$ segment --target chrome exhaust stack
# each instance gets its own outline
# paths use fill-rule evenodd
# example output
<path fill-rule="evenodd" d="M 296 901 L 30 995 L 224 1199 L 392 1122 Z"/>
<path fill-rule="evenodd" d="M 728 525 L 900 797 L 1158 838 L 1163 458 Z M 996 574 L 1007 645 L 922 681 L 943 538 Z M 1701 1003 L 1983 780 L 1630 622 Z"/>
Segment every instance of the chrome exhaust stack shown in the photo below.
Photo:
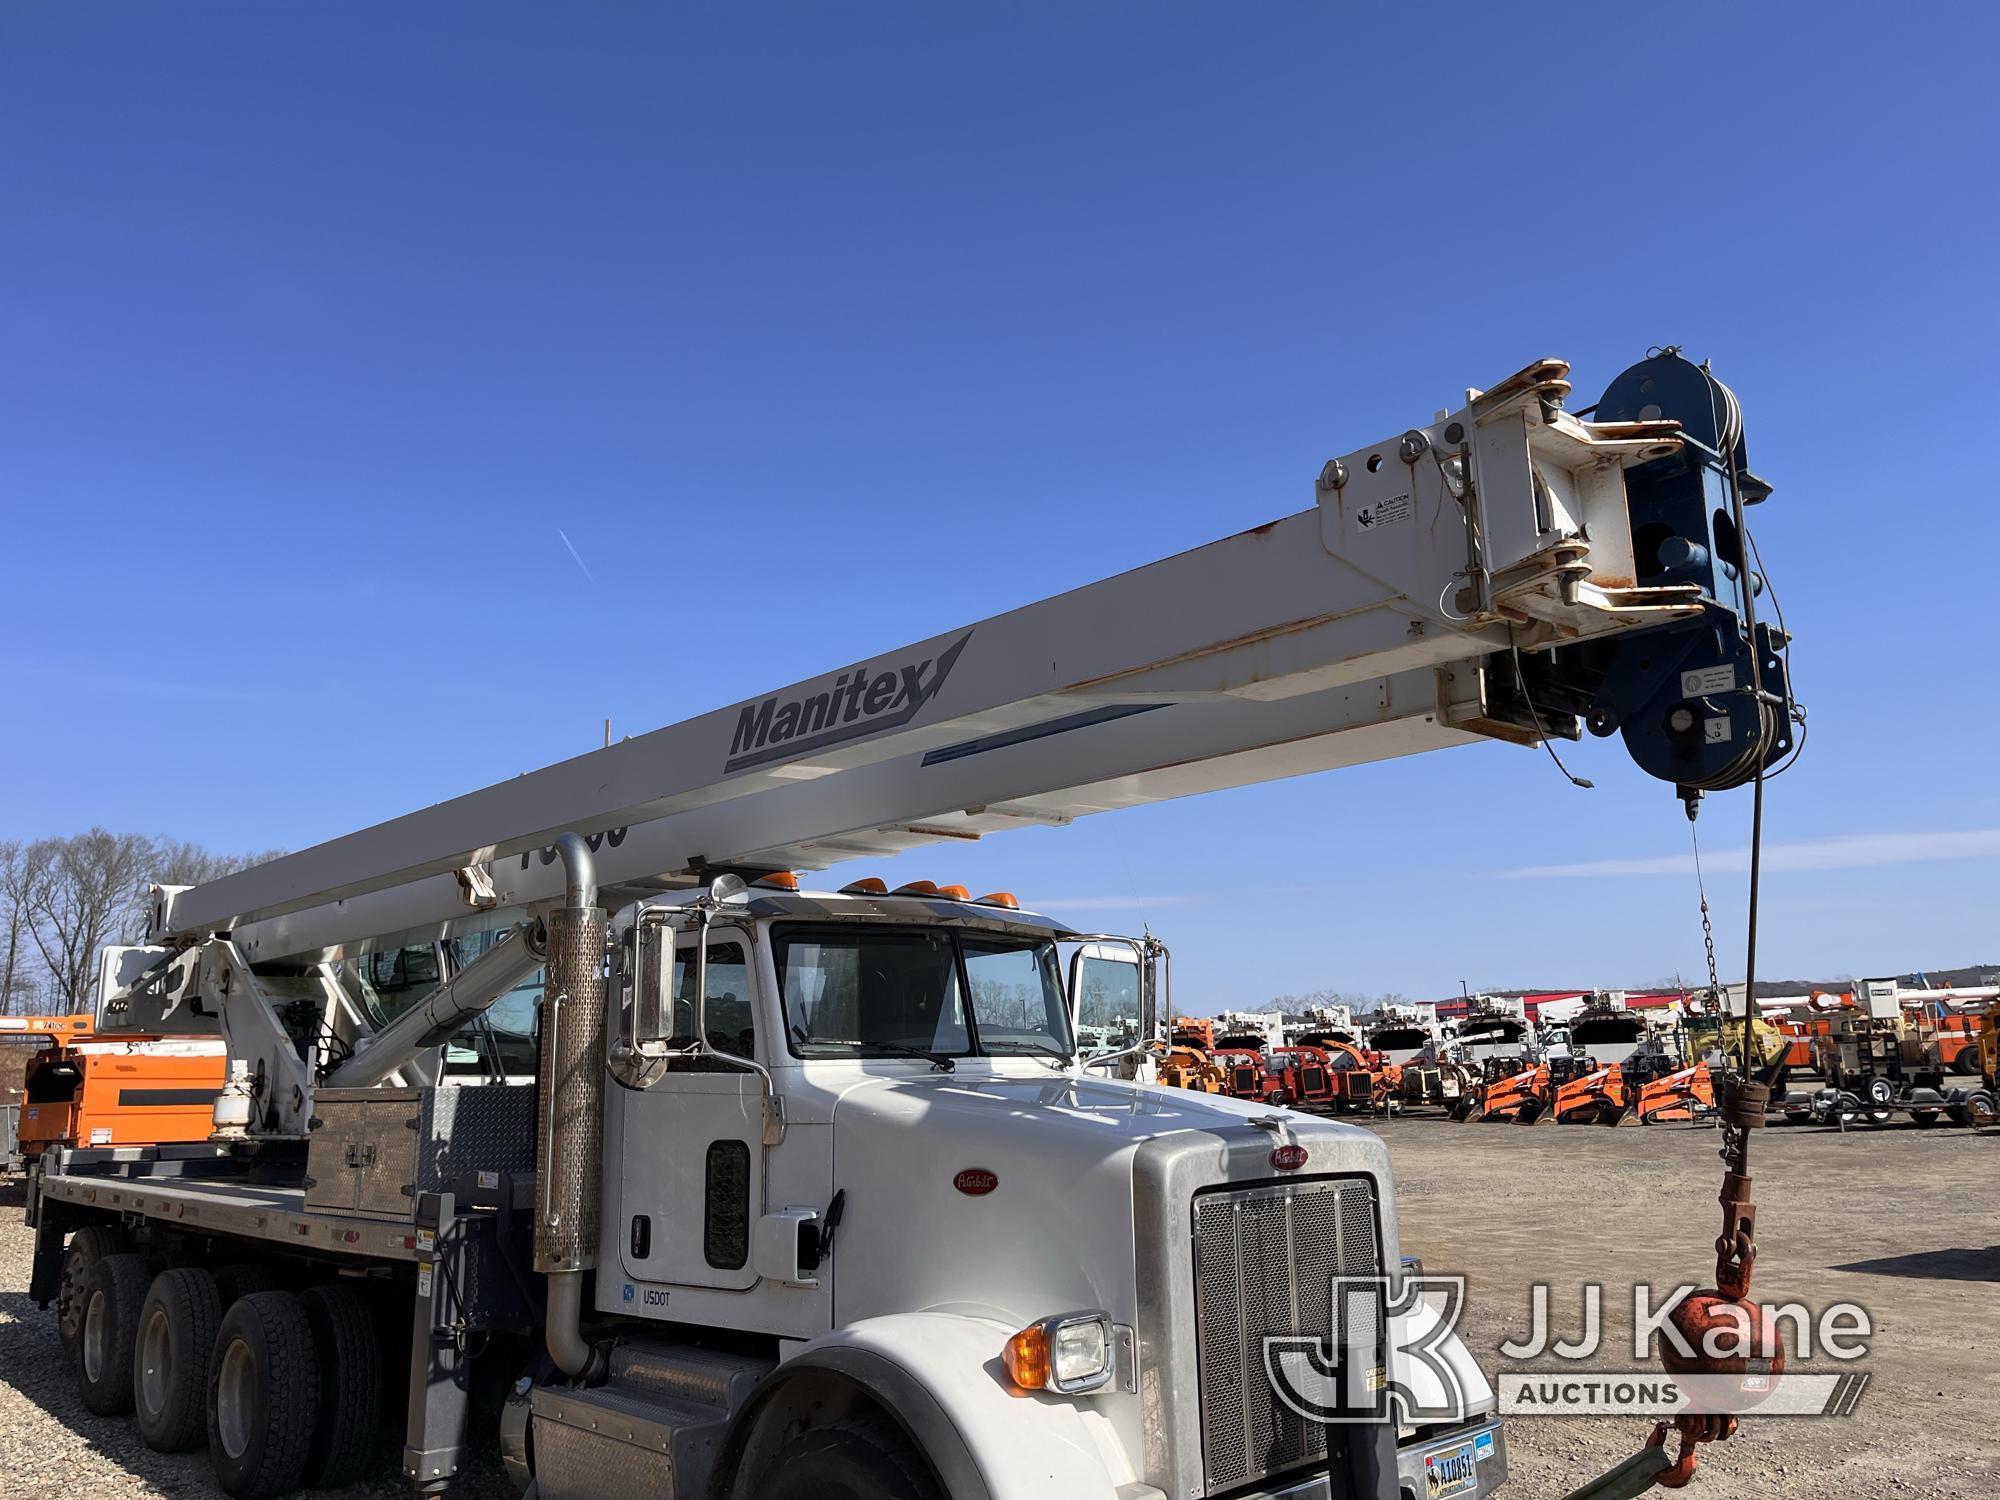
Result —
<path fill-rule="evenodd" d="M 546 1341 L 551 1358 L 568 1376 L 586 1378 L 601 1373 L 602 1357 L 581 1335 L 584 1273 L 598 1264 L 602 1125 L 605 1065 L 606 917 L 599 906 L 593 857 L 583 837 L 565 832 L 554 843 L 566 873 L 564 904 L 547 917 L 547 961 L 538 1075 L 537 1207 L 533 1265 L 547 1278 Z"/>

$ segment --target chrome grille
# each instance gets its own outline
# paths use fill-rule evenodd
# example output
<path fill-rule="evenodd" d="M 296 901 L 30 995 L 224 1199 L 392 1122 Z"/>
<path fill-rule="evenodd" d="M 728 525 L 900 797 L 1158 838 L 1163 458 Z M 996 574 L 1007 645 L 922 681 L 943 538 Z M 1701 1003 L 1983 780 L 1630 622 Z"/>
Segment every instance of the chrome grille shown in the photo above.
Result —
<path fill-rule="evenodd" d="M 1211 1494 L 1327 1457 L 1327 1428 L 1291 1413 L 1272 1390 L 1263 1368 L 1263 1341 L 1268 1335 L 1332 1335 L 1330 1291 L 1335 1276 L 1362 1277 L 1380 1274 L 1373 1183 L 1358 1178 L 1273 1184 L 1201 1194 L 1194 1201 L 1195 1302 L 1204 1476 Z"/>

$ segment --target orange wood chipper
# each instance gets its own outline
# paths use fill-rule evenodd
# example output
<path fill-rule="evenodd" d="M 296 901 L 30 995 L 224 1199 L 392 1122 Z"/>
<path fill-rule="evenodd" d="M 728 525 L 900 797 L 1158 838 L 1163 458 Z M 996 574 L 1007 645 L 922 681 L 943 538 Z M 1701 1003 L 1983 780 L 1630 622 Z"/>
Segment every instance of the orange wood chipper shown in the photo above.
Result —
<path fill-rule="evenodd" d="M 1338 1107 L 1341 1101 L 1337 1090 L 1333 1059 L 1325 1049 L 1307 1044 L 1289 1044 L 1269 1049 L 1264 1055 L 1268 1062 L 1282 1071 L 1287 1091 L 1295 1107 L 1331 1109 Z"/>
<path fill-rule="evenodd" d="M 1316 1031 L 1302 1034 L 1291 1050 L 1319 1053 L 1328 1071 L 1332 1107 L 1340 1111 L 1355 1112 L 1374 1110 L 1383 1106 L 1384 1075 L 1374 1056 L 1357 1045 L 1351 1034 L 1335 1031 Z"/>
<path fill-rule="evenodd" d="M 130 1147 L 206 1140 L 213 1131 L 213 1102 L 225 1079 L 225 1046 L 220 1038 L 99 1037 L 89 1015 L 0 1018 L 0 1036 L 45 1036 L 49 1042 L 28 1061 L 23 1082 L 17 1150 L 30 1163 L 52 1146 Z"/>
<path fill-rule="evenodd" d="M 1176 1044 L 1171 1046 L 1158 1065 L 1158 1079 L 1163 1085 L 1213 1093 L 1228 1093 L 1228 1082 L 1223 1071 L 1203 1048 Z"/>
<path fill-rule="evenodd" d="M 1219 1046 L 1212 1055 L 1215 1064 L 1224 1072 L 1229 1095 L 1242 1099 L 1279 1106 L 1291 1103 L 1281 1070 L 1272 1068 L 1258 1049 L 1248 1047 Z"/>

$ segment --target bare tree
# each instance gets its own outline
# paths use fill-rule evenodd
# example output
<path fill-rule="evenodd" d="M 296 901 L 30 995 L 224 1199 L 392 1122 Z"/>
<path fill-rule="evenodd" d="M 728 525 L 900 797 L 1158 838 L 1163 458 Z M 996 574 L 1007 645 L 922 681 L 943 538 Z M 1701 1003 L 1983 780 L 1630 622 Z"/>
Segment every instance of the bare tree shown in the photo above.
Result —
<path fill-rule="evenodd" d="M 98 949 L 108 940 L 129 933 L 144 901 L 144 876 L 153 852 L 152 841 L 142 835 L 112 833 L 98 826 L 67 839 L 44 839 L 29 845 L 24 857 L 28 866 L 26 886 L 31 932 L 49 976 L 55 999 L 73 1010 L 90 1005 Z"/>
<path fill-rule="evenodd" d="M 111 833 L 98 827 L 68 838 L 0 842 L 0 1013 L 88 1008 L 92 1004 L 98 951 L 106 943 L 137 940 L 144 932 L 149 883 L 196 885 L 277 856 L 275 851 L 243 855 L 218 855 L 190 841 Z"/>
<path fill-rule="evenodd" d="M 154 840 L 148 880 L 153 883 L 187 886 L 198 885 L 279 857 L 283 851 L 272 850 L 240 855 L 219 854 L 191 841 L 164 839 Z"/>
<path fill-rule="evenodd" d="M 33 993 L 31 915 L 25 899 L 25 849 L 19 841 L 0 841 L 0 946 L 0 992 L 0 1014 L 24 1014 Z"/>

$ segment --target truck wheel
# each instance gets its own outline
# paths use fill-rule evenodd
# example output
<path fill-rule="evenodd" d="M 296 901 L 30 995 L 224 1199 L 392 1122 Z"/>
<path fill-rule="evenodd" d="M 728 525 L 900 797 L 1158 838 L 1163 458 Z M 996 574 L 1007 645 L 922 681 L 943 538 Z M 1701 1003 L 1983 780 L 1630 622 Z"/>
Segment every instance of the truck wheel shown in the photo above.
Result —
<path fill-rule="evenodd" d="M 239 1500 L 265 1500 L 296 1488 L 303 1473 L 318 1416 L 319 1376 L 310 1326 L 298 1299 L 283 1291 L 264 1291 L 243 1296 L 224 1315 L 215 1341 L 206 1393 L 206 1420 L 210 1457 L 222 1490 Z"/>
<path fill-rule="evenodd" d="M 146 1443 L 158 1452 L 184 1452 L 201 1445 L 205 1431 L 205 1402 L 209 1362 L 223 1310 L 213 1277 L 206 1269 L 189 1267 L 165 1271 L 154 1279 L 139 1315 L 132 1392 L 137 1424 Z"/>
<path fill-rule="evenodd" d="M 379 1428 L 381 1396 L 378 1347 L 373 1316 L 367 1302 L 350 1287 L 336 1284 L 308 1288 L 298 1299 L 311 1329 L 319 1373 L 319 1415 L 304 1470 L 304 1483 L 313 1489 L 344 1486 L 367 1473 L 374 1462 Z"/>
<path fill-rule="evenodd" d="M 84 1292 L 81 1318 L 79 1375 L 83 1402 L 90 1411 L 100 1416 L 117 1416 L 133 1410 L 133 1360 L 138 1324 L 150 1277 L 144 1256 L 122 1252 L 101 1257 L 92 1268 Z"/>
<path fill-rule="evenodd" d="M 2000 1122 L 2000 1102 L 1993 1093 L 1981 1089 L 1969 1095 L 1964 1104 L 1968 1124 L 1975 1129 L 1987 1129 Z"/>
<path fill-rule="evenodd" d="M 1875 1105 L 1888 1105 L 1893 1103 L 1896 1096 L 1894 1086 L 1888 1078 L 1880 1077 L 1872 1077 L 1867 1082 L 1865 1088 L 1865 1098 Z"/>
<path fill-rule="evenodd" d="M 80 1370 L 80 1343 L 84 1302 L 90 1273 L 101 1258 L 127 1250 L 127 1242 L 118 1230 L 105 1226 L 93 1225 L 78 1230 L 70 1239 L 61 1264 L 56 1309 L 59 1341 L 73 1369 Z"/>
<path fill-rule="evenodd" d="M 774 1455 L 752 1491 L 763 1500 L 940 1500 L 939 1492 L 919 1457 L 897 1431 L 879 1421 L 853 1420 L 809 1430 L 790 1441 Z"/>
<path fill-rule="evenodd" d="M 1941 1109 L 1920 1109 L 1912 1112 L 1912 1118 L 1918 1127 L 1927 1128 L 1936 1126 L 1939 1122 L 1942 1113 Z"/>

